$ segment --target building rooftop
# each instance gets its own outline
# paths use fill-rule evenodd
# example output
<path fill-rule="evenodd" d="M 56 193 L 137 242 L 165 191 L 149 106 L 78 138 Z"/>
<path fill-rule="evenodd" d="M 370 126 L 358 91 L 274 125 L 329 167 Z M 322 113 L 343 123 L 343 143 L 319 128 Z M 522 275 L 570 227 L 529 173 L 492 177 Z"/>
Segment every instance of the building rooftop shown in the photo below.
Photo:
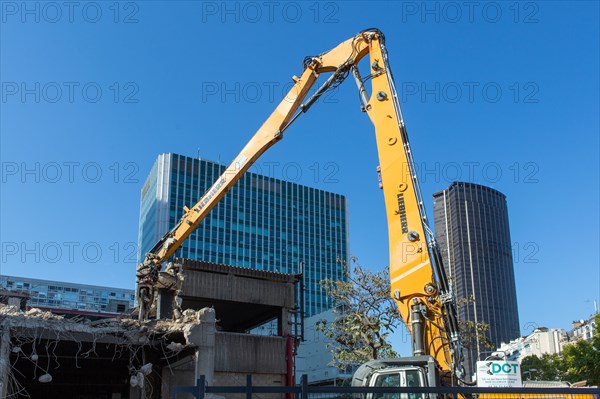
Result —
<path fill-rule="evenodd" d="M 505 194 L 501 193 L 501 192 L 490 187 L 474 183 L 457 181 L 451 183 L 447 189 L 438 191 L 433 194 L 434 198 L 442 195 L 444 191 L 451 190 L 457 188 L 469 188 L 476 189 L 489 192 L 500 196 L 506 198 Z"/>

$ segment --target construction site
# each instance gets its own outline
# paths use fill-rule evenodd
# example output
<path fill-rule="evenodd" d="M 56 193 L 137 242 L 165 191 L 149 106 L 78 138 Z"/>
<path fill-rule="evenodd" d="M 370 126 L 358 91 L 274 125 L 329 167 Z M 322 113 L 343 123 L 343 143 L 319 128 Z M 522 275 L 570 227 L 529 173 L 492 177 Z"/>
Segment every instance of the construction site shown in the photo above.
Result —
<path fill-rule="evenodd" d="M 532 219 L 558 181 L 571 180 L 574 173 L 555 170 L 557 154 L 564 158 L 573 139 L 548 156 L 545 174 L 553 177 L 544 189 L 520 183 L 538 183 L 532 149 L 549 150 L 526 133 L 536 128 L 545 133 L 586 118 L 576 115 L 544 127 L 540 122 L 558 118 L 555 105 L 534 123 L 515 104 L 537 104 L 539 87 L 525 61 L 537 62 L 538 47 L 560 45 L 565 37 L 551 38 L 557 21 L 541 33 L 522 24 L 537 16 L 538 3 L 484 4 L 482 18 L 471 3 L 468 22 L 443 32 L 438 25 L 448 23 L 447 9 L 466 11 L 459 3 L 422 2 L 376 3 L 373 21 L 384 20 L 391 36 L 376 28 L 361 29 L 372 5 L 366 2 L 352 11 L 342 38 L 337 30 L 338 2 L 285 2 L 282 13 L 277 2 L 186 2 L 184 7 L 118 2 L 3 2 L 1 23 L 10 22 L 11 35 L 36 38 L 3 59 L 26 59 L 15 71 L 63 61 L 53 71 L 66 82 L 2 81 L 2 104 L 16 105 L 13 146 L 2 150 L 33 161 L 2 163 L 2 181 L 16 181 L 6 196 L 14 208 L 2 214 L 12 241 L 2 240 L 2 261 L 10 272 L 0 278 L 0 399 L 41 398 L 80 399 L 600 399 L 598 359 L 583 355 L 600 353 L 600 315 L 588 281 L 595 271 L 562 286 L 583 259 L 563 258 L 552 251 L 564 244 L 554 233 L 544 245 L 543 272 L 515 268 L 518 263 L 538 264 L 537 236 L 577 220 L 586 220 L 589 212 L 544 226 L 554 207 Z M 560 344 L 558 332 L 531 322 L 527 327 L 548 338 L 548 349 L 522 335 L 515 277 L 518 271 L 526 283 L 519 294 L 536 304 L 528 317 L 549 321 L 562 305 L 573 311 L 581 301 L 594 302 L 595 314 L 580 322 L 567 343 Z M 284 150 L 283 178 L 273 177 L 273 159 L 258 160 L 295 128 L 299 133 Z M 548 373 L 541 360 L 566 359 L 565 345 L 577 346 L 585 364 Z M 249 90 L 278 87 L 280 78 L 271 70 L 291 64 L 295 65 L 280 97 L 269 91 L 269 101 L 254 101 Z M 416 143 L 425 154 L 413 154 L 402 106 L 420 121 Z M 511 237 L 507 198 L 498 188 L 521 196 L 514 220 L 522 235 Z M 358 245 L 374 264 L 363 269 L 349 249 L 351 215 Z M 492 74 L 482 82 L 470 81 L 493 68 L 528 72 L 519 79 Z M 553 48 L 540 71 L 578 55 L 555 56 Z M 346 168 L 346 185 L 331 189 L 324 184 L 339 183 L 337 156 Z M 512 49 L 535 34 L 542 37 L 515 56 Z M 365 208 L 350 211 L 345 192 L 353 193 Z M 363 123 L 369 126 L 373 150 L 363 148 Z M 60 141 L 46 131 L 67 129 L 82 122 Z M 345 87 L 352 86 L 352 110 L 335 96 L 349 97 Z M 523 118 L 522 126 L 498 127 L 517 115 Z M 18 105 L 35 111 L 41 103 L 42 117 L 19 112 Z M 471 171 L 484 162 L 485 177 L 473 179 Z M 307 161 L 304 151 L 317 159 L 305 169 L 293 157 Z M 447 179 L 447 171 L 465 167 L 470 171 Z M 254 135 L 237 136 L 230 131 L 246 130 L 253 125 Z M 435 30 L 423 29 L 430 15 L 435 15 Z M 27 137 L 38 118 L 38 140 Z M 546 74 L 557 80 L 564 71 L 557 67 Z M 59 153 L 74 160 L 58 162 L 49 157 Z M 360 157 L 370 160 L 369 167 L 354 167 Z M 539 361 L 520 368 L 527 354 Z M 80 160 L 101 155 L 105 164 Z M 479 31 L 469 31 L 477 18 L 483 21 Z M 248 71 L 264 74 L 260 85 Z M 561 275 L 549 275 L 553 261 Z M 310 112 L 330 101 L 328 110 Z M 397 15 L 380 11 L 398 6 Z M 432 198 L 434 218 L 426 216 Z M 548 292 L 569 292 L 568 299 Z M 461 39 L 445 39 L 455 30 Z M 218 154 L 218 163 L 202 156 Z M 482 106 L 472 104 L 482 92 Z M 598 180 L 594 174 L 580 188 Z M 80 26 L 69 31 L 81 13 Z M 573 87 L 596 87 L 587 81 Z M 588 16 L 583 10 L 574 24 Z M 561 11 L 553 19 L 563 23 Z M 403 75 L 396 81 L 392 69 Z"/>
<path fill-rule="evenodd" d="M 295 299 L 299 276 L 267 272 L 176 258 L 180 265 L 178 297 L 181 302 L 181 312 L 173 316 L 172 299 L 159 298 L 158 317 L 145 321 L 124 317 L 91 321 L 83 317 L 67 318 L 33 308 L 22 310 L 17 306 L 2 305 L 0 309 L 1 342 L 0 361 L 0 385 L 3 397 L 43 397 L 83 399 L 171 398 L 170 388 L 176 386 L 194 385 L 201 374 L 210 385 L 243 385 L 247 374 L 252 374 L 258 384 L 270 386 L 292 385 L 295 319 L 298 311 Z M 277 323 L 278 336 L 253 335 L 248 333 L 252 328 L 272 320 Z"/>

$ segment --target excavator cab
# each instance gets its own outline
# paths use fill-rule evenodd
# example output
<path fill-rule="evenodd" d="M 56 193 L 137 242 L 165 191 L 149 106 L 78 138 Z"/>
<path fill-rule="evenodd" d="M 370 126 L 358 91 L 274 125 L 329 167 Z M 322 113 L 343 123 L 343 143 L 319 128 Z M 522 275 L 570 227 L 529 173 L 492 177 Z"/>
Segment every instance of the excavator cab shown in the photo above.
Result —
<path fill-rule="evenodd" d="M 431 356 L 424 355 L 393 359 L 375 360 L 370 361 L 360 366 L 355 373 L 352 380 L 352 386 L 357 387 L 390 387 L 407 388 L 440 387 L 440 371 L 436 360 Z M 431 395 L 420 393 L 370 393 L 363 396 L 362 399 L 433 399 Z"/>
<path fill-rule="evenodd" d="M 373 373 L 369 385 L 376 387 L 428 387 L 425 371 L 421 367 L 408 367 L 381 369 Z M 426 399 L 424 394 L 418 393 L 377 393 L 366 399 Z"/>

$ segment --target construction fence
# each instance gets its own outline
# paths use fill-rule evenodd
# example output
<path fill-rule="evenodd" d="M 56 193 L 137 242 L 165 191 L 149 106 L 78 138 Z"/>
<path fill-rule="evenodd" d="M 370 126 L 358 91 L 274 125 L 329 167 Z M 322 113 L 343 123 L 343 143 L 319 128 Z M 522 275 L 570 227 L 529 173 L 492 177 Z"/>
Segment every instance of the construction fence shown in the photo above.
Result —
<path fill-rule="evenodd" d="M 195 386 L 185 386 L 173 387 L 171 399 L 179 399 L 188 398 L 205 399 L 219 397 L 230 399 L 373 399 L 600 399 L 600 388 L 594 387 L 577 388 L 571 387 L 531 388 L 487 388 L 465 387 L 352 387 L 330 386 L 313 386 L 308 384 L 306 376 L 303 376 L 301 384 L 287 387 L 283 386 L 256 386 L 252 384 L 252 377 L 248 375 L 244 386 L 207 386 L 204 376 L 200 376 Z"/>

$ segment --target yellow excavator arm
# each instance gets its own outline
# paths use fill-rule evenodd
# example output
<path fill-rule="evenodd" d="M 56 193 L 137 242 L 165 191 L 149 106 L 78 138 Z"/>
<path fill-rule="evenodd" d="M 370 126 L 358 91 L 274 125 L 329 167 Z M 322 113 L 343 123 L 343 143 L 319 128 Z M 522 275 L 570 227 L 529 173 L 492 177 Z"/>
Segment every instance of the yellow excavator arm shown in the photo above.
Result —
<path fill-rule="evenodd" d="M 184 208 L 185 213 L 175 227 L 171 230 L 152 248 L 138 268 L 138 300 L 141 318 L 146 318 L 157 288 L 161 286 L 160 279 L 162 264 L 169 259 L 229 190 L 262 154 L 283 137 L 283 132 L 303 113 L 307 111 L 322 94 L 341 83 L 348 75 L 353 74 L 359 88 L 362 110 L 368 114 L 375 128 L 380 165 L 380 184 L 383 189 L 389 229 L 391 294 L 399 308 L 401 316 L 413 336 L 413 355 L 429 355 L 435 358 L 443 371 L 460 374 L 461 352 L 453 300 L 433 235 L 427 225 L 425 211 L 413 165 L 412 156 L 388 59 L 383 34 L 375 29 L 369 29 L 342 43 L 331 50 L 320 55 L 305 58 L 303 75 L 294 78 L 295 84 L 283 100 L 214 184 L 192 208 Z M 332 73 L 327 80 L 311 97 L 305 99 L 321 73 Z M 368 53 L 370 57 L 369 75 L 362 79 L 357 65 Z M 371 79 L 370 95 L 363 84 Z"/>

